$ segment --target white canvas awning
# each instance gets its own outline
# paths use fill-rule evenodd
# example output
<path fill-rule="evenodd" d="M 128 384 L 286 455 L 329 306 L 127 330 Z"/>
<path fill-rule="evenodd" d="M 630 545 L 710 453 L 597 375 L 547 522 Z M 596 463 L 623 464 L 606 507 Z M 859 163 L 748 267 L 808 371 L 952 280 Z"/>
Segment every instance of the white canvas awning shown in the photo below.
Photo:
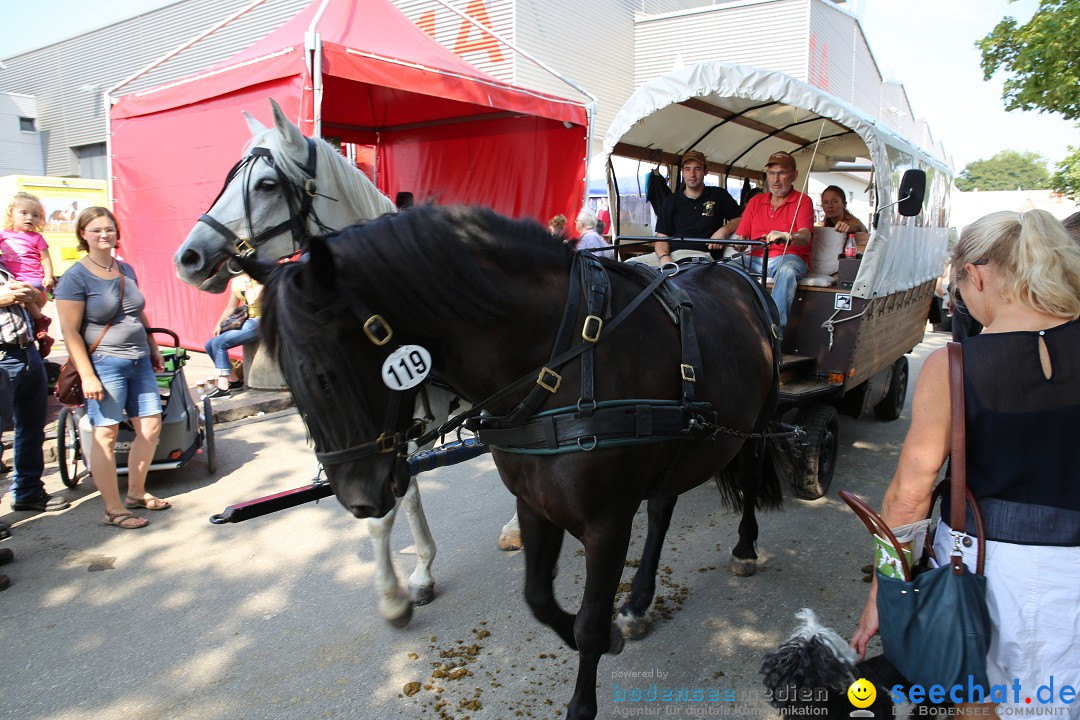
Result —
<path fill-rule="evenodd" d="M 948 232 L 948 196 L 952 175 L 946 163 L 846 102 L 782 73 L 718 62 L 703 62 L 646 82 L 626 102 L 615 117 L 604 139 L 603 158 L 614 155 L 659 164 L 677 165 L 680 154 L 694 148 L 708 156 L 711 170 L 725 176 L 760 179 L 767 158 L 776 151 L 789 151 L 795 158 L 800 174 L 797 189 L 803 189 L 807 171 L 824 171 L 869 164 L 875 179 L 877 208 L 894 203 L 903 172 L 914 167 L 927 172 L 927 191 L 922 214 L 914 218 L 903 218 L 889 208 L 867 250 L 853 291 L 860 297 L 873 297 L 912 287 L 940 275 Z"/>

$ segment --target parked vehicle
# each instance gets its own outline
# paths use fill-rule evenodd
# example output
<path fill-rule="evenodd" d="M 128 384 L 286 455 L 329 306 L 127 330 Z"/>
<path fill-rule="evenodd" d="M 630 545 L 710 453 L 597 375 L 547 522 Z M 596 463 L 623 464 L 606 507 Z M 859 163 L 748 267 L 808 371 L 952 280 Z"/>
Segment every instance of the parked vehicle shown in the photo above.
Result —
<path fill-rule="evenodd" d="M 796 189 L 805 192 L 808 175 L 830 185 L 841 179 L 869 190 L 865 223 L 872 231 L 864 251 L 856 257 L 840 257 L 845 237 L 827 228 L 816 229 L 809 276 L 799 283 L 783 342 L 780 403 L 783 414 L 807 431 L 800 448 L 788 454 L 796 493 L 809 499 L 824 495 L 833 477 L 839 446 L 838 412 L 859 418 L 871 412 L 881 420 L 895 420 L 902 412 L 908 384 L 908 353 L 921 341 L 947 245 L 951 172 L 945 163 L 846 102 L 784 74 L 718 62 L 704 62 L 649 81 L 633 94 L 616 116 L 605 138 L 612 214 L 620 255 L 635 252 L 621 241 L 628 236 L 651 235 L 652 230 L 623 210 L 638 189 L 618 187 L 610 157 L 624 157 L 667 169 L 667 177 L 677 179 L 680 155 L 694 148 L 704 153 L 723 184 L 732 179 L 761 182 L 765 161 L 774 152 L 785 150 L 795 157 L 799 173 Z"/>

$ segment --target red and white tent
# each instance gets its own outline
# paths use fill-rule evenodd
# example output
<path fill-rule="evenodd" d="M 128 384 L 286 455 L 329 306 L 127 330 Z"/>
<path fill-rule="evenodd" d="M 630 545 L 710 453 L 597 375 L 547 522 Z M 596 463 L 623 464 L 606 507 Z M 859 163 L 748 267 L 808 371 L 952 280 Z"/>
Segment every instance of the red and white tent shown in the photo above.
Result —
<path fill-rule="evenodd" d="M 208 208 L 251 135 L 240 111 L 245 110 L 272 126 L 267 98 L 272 96 L 307 135 L 316 132 L 376 149 L 376 185 L 392 199 L 397 191 L 410 191 L 420 201 L 485 205 L 507 215 L 545 220 L 558 212 L 573 218 L 583 201 L 589 115 L 583 103 L 508 85 L 473 67 L 419 30 L 388 0 L 314 0 L 309 6 L 254 46 L 191 77 L 120 96 L 111 109 L 110 161 L 115 209 L 123 228 L 121 255 L 135 266 L 153 323 L 176 330 L 185 346 L 198 349 L 208 337 L 225 301 L 183 285 L 174 275 L 171 257 L 201 213 Z"/>

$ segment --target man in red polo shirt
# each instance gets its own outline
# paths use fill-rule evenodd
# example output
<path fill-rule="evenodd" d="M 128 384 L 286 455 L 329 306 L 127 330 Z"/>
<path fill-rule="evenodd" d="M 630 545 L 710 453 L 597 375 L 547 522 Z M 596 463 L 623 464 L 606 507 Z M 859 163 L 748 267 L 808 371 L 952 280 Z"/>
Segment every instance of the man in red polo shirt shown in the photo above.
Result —
<path fill-rule="evenodd" d="M 793 189 L 798 175 L 794 159 L 788 152 L 772 153 L 766 164 L 767 193 L 758 194 L 750 200 L 744 210 L 735 235 L 743 239 L 760 239 L 781 243 L 771 247 L 767 273 L 774 281 L 772 295 L 778 309 L 781 332 L 786 327 L 798 280 L 807 275 L 811 245 L 814 216 L 811 198 Z M 743 259 L 744 267 L 753 273 L 762 273 L 763 249 L 758 247 Z"/>

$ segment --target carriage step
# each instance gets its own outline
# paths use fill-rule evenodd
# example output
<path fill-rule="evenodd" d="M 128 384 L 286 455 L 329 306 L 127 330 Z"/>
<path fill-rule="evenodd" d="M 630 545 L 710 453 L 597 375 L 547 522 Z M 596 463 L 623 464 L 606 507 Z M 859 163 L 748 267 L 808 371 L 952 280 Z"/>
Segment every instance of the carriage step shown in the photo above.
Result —
<path fill-rule="evenodd" d="M 783 385 L 794 381 L 803 371 L 811 369 L 816 360 L 815 356 L 805 356 L 790 354 L 783 354 L 781 359 L 780 368 L 780 384 Z"/>

